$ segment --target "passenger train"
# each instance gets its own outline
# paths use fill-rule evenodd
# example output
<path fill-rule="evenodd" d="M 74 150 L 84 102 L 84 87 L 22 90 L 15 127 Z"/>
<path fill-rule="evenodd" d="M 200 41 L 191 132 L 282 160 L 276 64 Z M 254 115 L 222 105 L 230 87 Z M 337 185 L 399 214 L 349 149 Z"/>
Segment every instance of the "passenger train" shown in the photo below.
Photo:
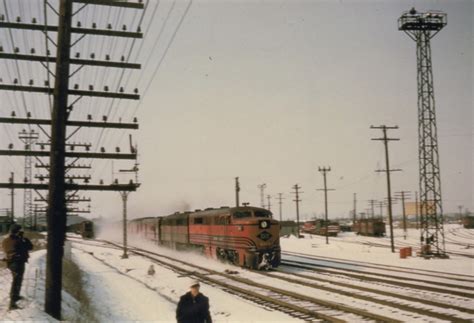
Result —
<path fill-rule="evenodd" d="M 247 207 L 231 207 L 211 208 L 189 212 L 176 213 L 168 216 L 140 218 L 129 221 L 128 226 L 128 231 L 130 235 L 138 236 L 162 245 L 179 250 L 196 250 L 208 256 L 222 260 L 244 267 L 255 269 L 269 269 L 280 265 L 281 253 L 279 237 L 280 225 L 278 221 L 272 218 L 272 212 L 262 208 L 246 206 Z"/>

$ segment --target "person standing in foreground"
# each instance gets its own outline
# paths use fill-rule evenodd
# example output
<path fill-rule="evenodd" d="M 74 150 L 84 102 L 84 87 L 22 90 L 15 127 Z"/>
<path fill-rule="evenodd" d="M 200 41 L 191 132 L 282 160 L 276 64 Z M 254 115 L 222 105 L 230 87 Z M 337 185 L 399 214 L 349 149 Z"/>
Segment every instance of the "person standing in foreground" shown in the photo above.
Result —
<path fill-rule="evenodd" d="M 182 296 L 179 301 L 176 313 L 176 318 L 178 323 L 212 323 L 211 316 L 209 310 L 209 299 L 200 292 L 200 286 L 199 281 L 193 281 L 190 286 L 190 291 Z"/>
<path fill-rule="evenodd" d="M 20 225 L 14 224 L 10 227 L 10 234 L 2 242 L 2 246 L 6 257 L 7 267 L 11 272 L 13 277 L 10 293 L 10 303 L 9 308 L 10 310 L 19 308 L 16 303 L 23 298 L 20 294 L 22 284 L 23 276 L 25 269 L 25 264 L 28 260 L 29 256 L 29 251 L 33 249 L 33 246 L 30 240 L 24 237 Z"/>

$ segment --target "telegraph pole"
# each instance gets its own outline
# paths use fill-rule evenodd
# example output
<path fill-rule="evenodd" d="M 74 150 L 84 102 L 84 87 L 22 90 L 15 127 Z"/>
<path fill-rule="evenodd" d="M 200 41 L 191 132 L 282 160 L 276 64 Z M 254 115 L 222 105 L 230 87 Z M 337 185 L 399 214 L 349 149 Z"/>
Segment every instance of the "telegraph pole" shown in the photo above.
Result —
<path fill-rule="evenodd" d="M 375 204 L 377 201 L 378 200 L 371 199 L 369 200 L 368 200 L 370 207 L 372 219 L 373 218 L 375 217 Z"/>
<path fill-rule="evenodd" d="M 264 208 L 265 208 L 264 199 L 264 191 L 266 187 L 266 184 L 264 183 L 262 184 L 261 184 L 257 186 L 260 190 L 261 207 Z"/>
<path fill-rule="evenodd" d="M 419 204 L 418 193 L 416 190 L 415 195 L 415 207 L 416 223 L 416 228 L 418 231 L 419 227 Z"/>
<path fill-rule="evenodd" d="M 304 193 L 300 191 L 298 191 L 302 188 L 297 184 L 296 184 L 292 187 L 295 191 L 291 193 L 295 194 L 295 199 L 293 200 L 296 204 L 296 208 L 297 226 L 297 234 L 298 240 L 300 237 L 300 231 L 299 212 L 299 202 L 303 201 L 300 199 L 299 198 L 299 194 Z"/>
<path fill-rule="evenodd" d="M 282 201 L 284 198 L 282 197 L 283 193 L 278 193 L 278 197 L 279 203 L 278 201 L 279 207 L 279 217 L 281 223 L 282 220 Z"/>
<path fill-rule="evenodd" d="M 394 171 L 400 171 L 400 169 L 390 169 L 389 155 L 388 148 L 388 141 L 398 141 L 400 138 L 387 138 L 387 130 L 392 129 L 398 129 L 398 126 L 391 126 L 393 127 L 383 125 L 378 127 L 372 126 L 369 128 L 374 129 L 381 129 L 383 132 L 383 138 L 372 138 L 372 140 L 384 141 L 385 153 L 386 170 L 375 170 L 378 172 L 386 172 L 387 180 L 387 191 L 388 209 L 389 223 L 390 229 L 391 249 L 394 254 L 395 251 L 393 229 L 392 205 L 391 188 L 390 173 Z"/>
<path fill-rule="evenodd" d="M 267 195 L 267 202 L 268 202 L 267 206 L 268 206 L 267 208 L 270 212 L 271 210 L 271 195 Z"/>
<path fill-rule="evenodd" d="M 130 192 L 128 191 L 121 191 L 118 193 L 120 193 L 123 203 L 123 254 L 121 258 L 123 259 L 127 259 L 128 258 L 127 235 L 127 206 L 128 196 Z"/>
<path fill-rule="evenodd" d="M 322 173 L 324 181 L 324 187 L 323 189 L 319 189 L 317 190 L 324 191 L 325 203 L 325 224 L 326 228 L 325 232 L 326 244 L 329 244 L 329 240 L 328 229 L 329 225 L 328 220 L 328 209 L 327 192 L 330 190 L 334 190 L 332 189 L 328 189 L 327 186 L 327 172 L 331 171 L 331 167 L 318 167 L 318 171 Z"/>
<path fill-rule="evenodd" d="M 463 215 L 462 211 L 463 207 L 463 205 L 458 205 L 459 215 L 459 220 L 462 220 Z"/>
<path fill-rule="evenodd" d="M 40 62 L 54 78 L 54 87 L 47 81 L 44 86 L 35 86 L 32 81 L 26 85 L 14 79 L 13 84 L 0 83 L 0 90 L 41 93 L 53 96 L 53 104 L 50 118 L 43 119 L 33 118 L 27 112 L 27 118 L 16 118 L 14 111 L 11 118 L 0 116 L 0 123 L 36 125 L 51 139 L 49 151 L 13 150 L 13 145 L 9 145 L 9 150 L 0 150 L 0 156 L 33 156 L 37 158 L 41 166 L 49 171 L 49 184 L 25 182 L 0 183 L 0 188 L 34 190 L 48 190 L 47 226 L 48 230 L 48 238 L 46 262 L 45 311 L 56 319 L 61 320 L 62 259 L 63 257 L 67 209 L 66 202 L 66 191 L 92 190 L 99 191 L 135 191 L 138 187 L 137 183 L 104 185 L 102 180 L 99 185 L 77 184 L 71 180 L 66 183 L 66 169 L 73 168 L 74 163 L 81 158 L 122 159 L 137 159 L 137 152 L 133 150 L 130 154 L 110 153 L 106 154 L 103 148 L 100 153 L 66 151 L 67 142 L 80 128 L 139 129 L 135 120 L 133 124 L 118 122 L 114 123 L 100 122 L 93 122 L 90 114 L 87 121 L 75 120 L 68 120 L 68 116 L 78 101 L 83 97 L 96 97 L 139 100 L 138 89 L 131 93 L 124 93 L 123 87 L 117 86 L 115 93 L 109 91 L 108 85 L 104 87 L 104 91 L 93 90 L 93 85 L 89 85 L 89 90 L 80 90 L 78 83 L 69 88 L 69 77 L 85 66 L 98 66 L 119 68 L 140 69 L 140 64 L 126 63 L 124 55 L 122 61 L 88 59 L 70 58 L 70 48 L 88 35 L 93 35 L 136 38 L 143 38 L 142 31 L 133 32 L 127 31 L 125 26 L 120 30 L 72 27 L 73 3 L 82 3 L 80 10 L 86 6 L 99 5 L 139 9 L 143 9 L 145 5 L 141 2 L 70 0 L 58 0 L 59 10 L 49 6 L 58 16 L 58 26 L 48 25 L 46 20 L 42 26 L 35 22 L 31 23 L 10 20 L 6 11 L 6 19 L 0 19 L 0 28 L 29 30 L 39 32 L 51 31 L 57 33 L 56 48 L 56 56 L 52 57 L 47 50 L 43 55 L 18 54 L 16 50 L 9 53 L 0 51 L 0 59 L 21 60 L 31 62 Z M 66 136 L 66 126 L 77 127 Z M 71 45 L 71 33 L 80 34 Z M 48 62 L 56 63 L 54 73 L 49 68 Z M 81 65 L 71 73 L 70 64 Z M 77 97 L 69 106 L 68 95 Z M 65 162 L 66 158 L 76 158 L 68 166 Z M 42 125 L 51 127 L 50 134 L 42 128 Z M 40 158 L 49 158 L 49 164 L 45 164 Z"/>
<path fill-rule="evenodd" d="M 236 203 L 236 207 L 239 207 L 240 204 L 239 199 L 240 186 L 239 181 L 239 177 L 235 177 L 235 195 Z"/>
<path fill-rule="evenodd" d="M 410 192 L 408 191 L 399 191 L 401 192 L 397 192 L 399 198 L 401 199 L 402 203 L 402 208 L 403 222 L 404 236 L 404 240 L 406 240 L 407 236 L 407 223 L 405 205 L 405 199 L 410 197 L 409 196 Z"/>
<path fill-rule="evenodd" d="M 419 175 L 419 188 L 423 235 L 426 248 L 422 248 L 422 254 L 431 255 L 442 258 L 448 258 L 445 250 L 444 219 L 442 203 L 439 155 L 435 103 L 430 40 L 447 25 L 447 14 L 439 11 L 427 12 L 419 12 L 414 8 L 402 14 L 398 21 L 398 29 L 405 32 L 410 38 L 416 42 L 418 102 L 418 127 Z"/>
<path fill-rule="evenodd" d="M 353 193 L 353 224 L 355 224 L 356 220 L 357 211 L 356 207 L 357 203 L 357 193 Z"/>
<path fill-rule="evenodd" d="M 53 96 L 53 105 L 51 125 L 50 175 L 47 216 L 47 227 L 48 237 L 46 267 L 45 312 L 57 319 L 61 319 L 62 261 L 66 227 L 65 180 L 65 153 L 66 133 L 70 64 L 70 53 L 73 0 L 59 0 L 59 21 L 57 41 L 57 50 L 55 80 Z"/>
<path fill-rule="evenodd" d="M 36 202 L 34 205 L 34 213 L 33 226 L 33 230 L 37 231 L 37 223 L 38 209 L 38 205 Z"/>
<path fill-rule="evenodd" d="M 10 192 L 11 198 L 11 223 L 13 224 L 15 219 L 14 218 L 14 213 L 15 209 L 14 204 L 15 203 L 14 200 L 15 193 L 14 192 L 14 172 L 11 172 L 10 183 L 12 184 Z"/>
<path fill-rule="evenodd" d="M 47 223 L 48 238 L 46 262 L 46 278 L 44 312 L 61 321 L 62 260 L 64 251 L 67 208 L 66 203 L 66 191 L 91 190 L 101 191 L 136 190 L 137 185 L 133 183 L 126 185 L 81 185 L 70 181 L 66 183 L 66 158 L 73 158 L 136 159 L 138 154 L 116 154 L 73 152 L 66 152 L 66 141 L 82 127 L 138 129 L 138 124 L 131 124 L 95 122 L 90 118 L 86 121 L 69 121 L 68 116 L 74 104 L 84 96 L 129 99 L 137 100 L 141 97 L 137 93 L 133 94 L 123 93 L 123 88 L 115 93 L 109 92 L 108 87 L 102 91 L 94 91 L 91 84 L 88 90 L 80 90 L 79 85 L 69 88 L 70 64 L 81 65 L 73 74 L 84 66 L 101 66 L 140 69 L 140 65 L 126 62 L 116 62 L 70 58 L 71 40 L 71 33 L 81 34 L 74 43 L 75 44 L 87 35 L 95 35 L 138 38 L 142 38 L 143 34 L 139 31 L 135 32 L 92 29 L 78 27 L 72 28 L 73 3 L 83 3 L 83 8 L 87 5 L 97 5 L 114 6 L 143 9 L 143 3 L 137 3 L 112 1 L 58 0 L 59 10 L 50 7 L 58 16 L 58 26 L 48 25 L 43 26 L 33 23 L 14 22 L 7 17 L 0 20 L 0 28 L 29 30 L 42 32 L 47 31 L 57 32 L 56 49 L 56 57 L 51 57 L 47 51 L 44 55 L 36 55 L 0 52 L 0 58 L 42 63 L 49 73 L 54 75 L 54 88 L 48 82 L 43 86 L 34 86 L 32 82 L 27 85 L 18 83 L 16 78 L 12 84 L 0 83 L 0 90 L 42 93 L 53 96 L 53 105 L 50 119 L 24 118 L 10 118 L 0 117 L 0 123 L 37 125 L 51 140 L 50 151 L 14 150 L 12 144 L 9 150 L 0 150 L 0 156 L 22 156 L 49 157 L 49 165 L 43 165 L 49 172 L 49 183 L 0 183 L 0 188 L 19 189 L 49 190 L 48 196 Z M 78 128 L 66 137 L 66 126 L 74 126 Z M 68 105 L 69 94 L 78 97 L 73 104 Z M 48 62 L 55 62 L 54 74 L 49 68 Z M 51 127 L 50 135 L 42 129 L 42 125 Z M 46 2 L 44 7 L 46 12 Z"/>

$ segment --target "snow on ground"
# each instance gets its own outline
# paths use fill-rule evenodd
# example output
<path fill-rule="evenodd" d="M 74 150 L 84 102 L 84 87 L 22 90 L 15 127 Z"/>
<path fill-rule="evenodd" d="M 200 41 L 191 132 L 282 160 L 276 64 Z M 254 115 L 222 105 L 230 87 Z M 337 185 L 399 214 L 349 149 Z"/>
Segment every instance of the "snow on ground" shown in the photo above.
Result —
<path fill-rule="evenodd" d="M 363 243 L 367 242 L 387 245 L 391 245 L 389 236 L 383 238 L 359 236 L 351 232 L 342 232 L 336 237 L 329 237 L 329 245 L 326 244 L 324 236 L 313 235 L 305 234 L 303 239 L 298 239 L 294 236 L 286 237 L 282 237 L 280 241 L 283 252 L 294 252 L 307 254 L 317 256 L 338 258 L 343 260 L 368 262 L 376 264 L 381 264 L 426 270 L 442 271 L 452 273 L 470 275 L 474 275 L 474 258 L 470 258 L 454 255 L 450 255 L 450 259 L 426 259 L 414 256 L 404 259 L 400 259 L 398 252 L 392 253 L 390 249 L 385 247 L 371 246 Z M 403 229 L 394 229 L 395 246 L 403 247 L 408 244 L 419 245 L 419 230 L 412 229 L 408 229 L 407 241 L 403 239 Z M 457 225 L 446 225 L 445 231 L 447 239 L 452 239 L 457 237 L 453 235 L 452 230 L 460 227 Z M 465 249 L 465 247 L 458 246 L 460 249 L 455 250 L 474 254 L 474 249 Z M 447 249 L 453 249 L 453 246 L 447 242 Z M 283 260 L 287 256 L 283 256 Z"/>
<path fill-rule="evenodd" d="M 146 320 L 174 322 L 176 306 L 180 296 L 189 290 L 190 277 L 181 277 L 171 270 L 154 265 L 155 273 L 152 277 L 147 272 L 152 262 L 148 259 L 130 254 L 128 259 L 121 259 L 122 251 L 98 246 L 88 245 L 73 242 L 73 259 L 84 272 L 85 276 L 84 280 L 92 298 L 92 302 L 97 318 L 101 321 Z M 295 319 L 283 313 L 263 308 L 258 305 L 225 292 L 215 287 L 202 283 L 200 291 L 210 299 L 211 313 L 214 322 L 299 322 L 300 320 Z M 188 253 L 183 255 L 188 261 Z"/>
<path fill-rule="evenodd" d="M 154 265 L 156 273 L 152 276 L 146 275 L 152 261 L 142 257 L 131 255 L 129 259 L 120 259 L 122 251 L 103 247 L 73 243 L 72 258 L 82 272 L 83 285 L 90 298 L 90 309 L 99 322 L 122 321 L 145 321 L 174 322 L 176 305 L 181 295 L 188 291 L 189 277 L 181 277 L 171 270 Z M 368 242 L 389 245 L 389 237 L 380 238 L 357 236 L 352 233 L 342 233 L 337 237 L 330 237 L 330 245 L 325 245 L 325 237 L 306 234 L 303 240 L 290 237 L 281 239 L 282 251 L 303 253 L 316 256 L 337 258 L 348 261 L 360 261 L 425 270 L 432 270 L 460 274 L 473 275 L 474 259 L 454 255 L 449 259 L 426 259 L 415 257 L 400 259 L 398 253 L 393 253 L 387 248 L 362 244 Z M 19 304 L 25 309 L 7 312 L 9 286 L 11 282 L 10 272 L 0 264 L 0 280 L 2 288 L 0 292 L 0 318 L 4 321 L 35 321 L 56 322 L 43 312 L 44 294 L 45 250 L 40 250 L 32 253 L 26 270 L 22 293 L 27 298 Z M 280 312 L 264 308 L 256 304 L 225 292 L 216 287 L 203 283 L 201 291 L 210 298 L 211 312 L 215 322 L 289 322 L 298 320 Z M 472 231 L 463 229 L 456 225 L 445 225 L 447 249 L 467 253 L 473 250 L 465 248 L 471 241 Z M 229 265 L 189 252 L 180 253 L 181 259 L 219 271 L 228 269 L 237 271 L 241 277 L 257 279 L 254 275 L 234 266 Z M 77 318 L 80 305 L 69 293 L 63 292 L 63 314 L 65 318 Z M 176 251 L 158 246 L 150 242 L 131 237 L 130 244 L 176 258 Z M 401 229 L 395 229 L 395 237 L 396 245 L 419 244 L 418 230 L 409 229 L 406 241 Z M 272 283 L 271 279 L 260 278 L 260 282 Z M 104 238 L 121 242 L 111 236 L 101 236 Z M 307 292 L 315 293 L 308 287 Z"/>

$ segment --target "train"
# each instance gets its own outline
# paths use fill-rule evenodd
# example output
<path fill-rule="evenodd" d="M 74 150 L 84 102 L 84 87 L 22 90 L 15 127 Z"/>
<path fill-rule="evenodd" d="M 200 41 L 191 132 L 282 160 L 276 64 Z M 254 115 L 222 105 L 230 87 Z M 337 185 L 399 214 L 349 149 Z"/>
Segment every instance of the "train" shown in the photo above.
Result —
<path fill-rule="evenodd" d="M 82 238 L 86 239 L 90 239 L 94 238 L 94 224 L 93 222 L 88 220 L 84 220 L 84 221 L 79 222 L 67 226 L 67 232 L 70 232 L 78 234 L 82 236 Z"/>
<path fill-rule="evenodd" d="M 386 235 L 385 223 L 382 219 L 372 218 L 370 219 L 362 219 L 356 220 L 352 227 L 352 231 L 359 235 L 370 236 L 381 237 Z"/>
<path fill-rule="evenodd" d="M 339 223 L 335 222 L 327 221 L 321 219 L 317 219 L 317 220 L 306 221 L 303 225 L 302 230 L 303 232 L 313 234 L 326 236 L 326 231 L 327 229 L 327 235 L 330 236 L 337 236 L 340 231 Z"/>
<path fill-rule="evenodd" d="M 273 219 L 271 211 L 262 208 L 246 206 L 244 207 L 231 207 L 209 208 L 202 210 L 196 210 L 192 212 L 179 212 L 163 217 L 152 217 L 140 218 L 129 221 L 127 229 L 130 235 L 137 236 L 161 245 L 180 250 L 195 250 L 207 256 L 243 267 L 254 269 L 268 269 L 278 267 L 281 260 L 280 235 L 280 225 L 278 221 Z"/>
<path fill-rule="evenodd" d="M 463 227 L 469 229 L 473 229 L 474 227 L 474 216 L 466 216 L 462 219 Z"/>

